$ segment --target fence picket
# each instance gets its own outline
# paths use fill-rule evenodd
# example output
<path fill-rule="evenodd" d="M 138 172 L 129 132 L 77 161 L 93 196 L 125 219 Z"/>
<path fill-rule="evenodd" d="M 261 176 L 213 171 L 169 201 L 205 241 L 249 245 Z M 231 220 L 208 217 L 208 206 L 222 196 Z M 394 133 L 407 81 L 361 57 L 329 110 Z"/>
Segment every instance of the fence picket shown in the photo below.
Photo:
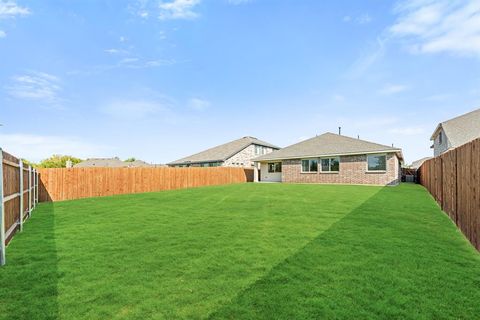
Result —
<path fill-rule="evenodd" d="M 420 182 L 432 195 L 442 208 L 455 223 L 465 236 L 472 244 L 476 249 L 480 251 L 480 139 L 476 139 L 455 149 L 449 151 L 435 158 L 424 162 L 419 169 Z"/>
<path fill-rule="evenodd" d="M 5 231 L 6 233 L 5 218 L 4 194 L 3 187 L 4 186 L 3 179 L 3 151 L 4 150 L 0 149 L 0 266 L 1 266 L 5 265 L 6 261 L 6 253 L 5 255 L 6 244 Z"/>
<path fill-rule="evenodd" d="M 162 167 L 160 168 L 99 168 L 39 169 L 40 180 L 39 191 L 39 201 L 56 201 L 83 198 L 95 196 L 103 196 L 130 193 L 148 192 L 225 184 L 249 182 L 253 182 L 253 169 L 220 167 L 208 168 L 174 168 Z"/>

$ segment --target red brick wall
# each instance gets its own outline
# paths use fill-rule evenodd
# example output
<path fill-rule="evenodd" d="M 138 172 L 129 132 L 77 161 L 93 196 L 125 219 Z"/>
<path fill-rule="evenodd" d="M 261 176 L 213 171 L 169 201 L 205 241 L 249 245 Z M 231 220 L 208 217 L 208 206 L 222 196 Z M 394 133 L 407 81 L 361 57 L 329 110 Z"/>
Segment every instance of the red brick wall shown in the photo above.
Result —
<path fill-rule="evenodd" d="M 386 172 L 367 172 L 366 155 L 344 156 L 340 156 L 340 168 L 338 173 L 324 173 L 320 172 L 310 173 L 301 173 L 301 159 L 285 160 L 282 163 L 282 182 L 301 183 L 326 183 L 349 184 L 393 185 L 399 184 L 399 174 L 400 170 L 397 155 L 393 154 L 387 154 L 387 168 Z M 320 163 L 318 168 L 320 171 Z"/>

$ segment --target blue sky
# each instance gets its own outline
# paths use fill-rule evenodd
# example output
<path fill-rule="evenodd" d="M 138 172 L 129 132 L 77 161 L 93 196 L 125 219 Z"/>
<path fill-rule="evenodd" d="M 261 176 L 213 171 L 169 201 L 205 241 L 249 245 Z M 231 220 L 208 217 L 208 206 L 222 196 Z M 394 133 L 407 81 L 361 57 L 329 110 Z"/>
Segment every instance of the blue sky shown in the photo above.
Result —
<path fill-rule="evenodd" d="M 55 1 L 0 0 L 0 124 L 0 146 L 19 156 L 36 161 L 55 153 L 68 154 L 80 157 L 136 157 L 150 162 L 165 163 L 218 144 L 249 135 L 281 146 L 285 146 L 327 131 L 336 132 L 341 125 L 343 134 L 403 148 L 407 163 L 431 153 L 429 137 L 438 122 L 480 107 L 480 4 L 479 0 L 463 1 L 385 1 L 179 0 L 151 1 L 85 0 Z"/>

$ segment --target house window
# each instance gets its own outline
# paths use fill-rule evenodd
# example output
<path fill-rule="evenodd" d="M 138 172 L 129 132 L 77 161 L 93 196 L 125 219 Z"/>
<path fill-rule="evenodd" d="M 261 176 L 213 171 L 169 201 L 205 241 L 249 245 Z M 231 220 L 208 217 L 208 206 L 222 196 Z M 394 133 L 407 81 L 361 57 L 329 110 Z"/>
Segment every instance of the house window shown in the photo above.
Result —
<path fill-rule="evenodd" d="M 257 145 L 255 145 L 255 155 L 263 155 L 268 153 L 268 148 L 263 146 Z"/>
<path fill-rule="evenodd" d="M 207 162 L 209 163 L 205 163 L 205 164 L 201 166 L 208 167 L 216 167 L 221 165 L 221 163 L 217 162 Z"/>
<path fill-rule="evenodd" d="M 281 162 L 278 162 L 274 163 L 268 163 L 268 172 L 271 173 L 278 173 L 282 172 L 282 166 Z"/>
<path fill-rule="evenodd" d="M 443 135 L 441 130 L 439 133 L 439 145 L 441 145 L 443 141 Z"/>
<path fill-rule="evenodd" d="M 321 171 L 324 172 L 338 172 L 339 170 L 339 157 L 335 157 L 331 158 L 325 158 L 321 159 Z"/>
<path fill-rule="evenodd" d="M 367 158 L 367 166 L 368 171 L 386 171 L 386 155 L 368 155 Z"/>
<path fill-rule="evenodd" d="M 317 172 L 318 170 L 318 160 L 316 159 L 309 159 L 307 160 L 302 160 L 302 172 Z"/>

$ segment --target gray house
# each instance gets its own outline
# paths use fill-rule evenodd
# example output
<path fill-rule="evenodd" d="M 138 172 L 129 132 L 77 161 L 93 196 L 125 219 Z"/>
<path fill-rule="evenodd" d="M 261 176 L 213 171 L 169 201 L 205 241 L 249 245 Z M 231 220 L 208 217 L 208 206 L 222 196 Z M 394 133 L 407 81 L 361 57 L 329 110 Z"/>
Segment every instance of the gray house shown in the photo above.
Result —
<path fill-rule="evenodd" d="M 267 154 L 280 148 L 272 144 L 258 139 L 254 137 L 247 136 L 221 145 L 220 145 L 175 161 L 169 163 L 166 165 L 173 167 L 214 167 L 218 166 L 241 167 L 253 167 L 254 163 L 251 159 L 258 156 Z"/>
<path fill-rule="evenodd" d="M 434 156 L 437 156 L 449 150 L 460 146 L 477 138 L 480 138 L 480 109 L 478 109 L 465 114 L 438 124 L 430 139 L 434 144 L 430 147 L 434 149 Z"/>

